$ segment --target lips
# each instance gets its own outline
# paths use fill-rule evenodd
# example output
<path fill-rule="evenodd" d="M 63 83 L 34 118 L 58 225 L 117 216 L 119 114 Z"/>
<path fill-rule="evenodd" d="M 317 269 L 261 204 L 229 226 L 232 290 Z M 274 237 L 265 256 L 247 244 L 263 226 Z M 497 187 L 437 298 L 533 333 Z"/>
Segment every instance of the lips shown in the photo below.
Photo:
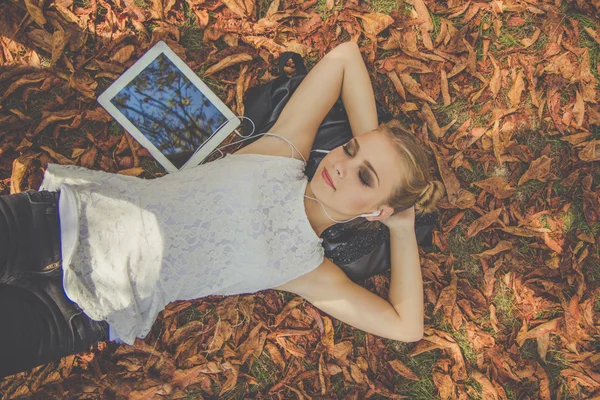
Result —
<path fill-rule="evenodd" d="M 327 171 L 325 167 L 322 172 L 322 176 L 324 181 L 330 186 L 335 189 L 332 178 L 331 177 Z"/>

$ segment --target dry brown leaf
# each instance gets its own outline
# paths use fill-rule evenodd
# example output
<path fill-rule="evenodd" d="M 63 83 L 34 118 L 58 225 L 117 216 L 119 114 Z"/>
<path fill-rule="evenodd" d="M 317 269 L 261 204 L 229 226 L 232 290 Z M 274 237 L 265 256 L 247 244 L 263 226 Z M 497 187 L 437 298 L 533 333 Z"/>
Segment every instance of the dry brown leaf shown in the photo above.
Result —
<path fill-rule="evenodd" d="M 42 119 L 40 123 L 36 128 L 33 133 L 33 135 L 36 135 L 48 126 L 54 122 L 68 120 L 73 118 L 80 114 L 80 110 L 63 110 L 55 112 L 42 112 Z"/>
<path fill-rule="evenodd" d="M 585 115 L 585 104 L 583 100 L 583 98 L 580 93 L 576 89 L 576 101 L 573 108 L 573 114 L 575 118 L 575 122 L 577 127 L 581 127 L 583 123 Z"/>
<path fill-rule="evenodd" d="M 537 326 L 531 330 L 527 330 L 526 324 L 522 325 L 525 329 L 517 334 L 517 336 L 515 340 L 521 348 L 527 339 L 539 337 L 548 333 L 552 333 L 557 331 L 560 322 L 563 318 L 556 318 L 541 324 Z"/>
<path fill-rule="evenodd" d="M 456 206 L 461 209 L 468 209 L 474 206 L 476 202 L 476 198 L 475 197 L 472 193 L 467 190 L 461 188 L 458 195 L 456 202 Z"/>
<path fill-rule="evenodd" d="M 56 30 L 52 36 L 52 49 L 51 64 L 54 66 L 63 54 L 65 46 L 67 45 L 70 37 L 70 35 L 68 32 L 61 30 Z"/>
<path fill-rule="evenodd" d="M 96 146 L 92 146 L 92 147 L 84 153 L 81 157 L 80 161 L 80 165 L 86 168 L 91 169 L 93 168 L 97 154 L 98 150 Z"/>
<path fill-rule="evenodd" d="M 32 160 L 38 157 L 42 153 L 37 153 L 33 154 L 23 155 L 14 159 L 12 166 L 12 169 L 10 185 L 10 194 L 15 194 L 21 192 L 22 182 L 26 172 L 27 168 L 30 164 Z"/>
<path fill-rule="evenodd" d="M 541 29 L 537 26 L 534 32 L 530 38 L 525 38 L 521 40 L 521 44 L 522 43 L 524 48 L 527 48 L 534 44 L 538 39 L 541 33 Z"/>
<path fill-rule="evenodd" d="M 455 205 L 457 200 L 460 189 L 460 183 L 453 172 L 448 166 L 446 161 L 436 148 L 434 144 L 430 144 L 435 157 L 442 180 L 445 186 L 446 192 L 448 199 L 449 203 Z"/>
<path fill-rule="evenodd" d="M 117 50 L 111 58 L 111 60 L 117 62 L 121 64 L 125 64 L 130 59 L 132 55 L 135 50 L 135 46 L 130 44 L 131 45 L 126 45 Z"/>
<path fill-rule="evenodd" d="M 510 197 L 517 191 L 502 177 L 492 177 L 483 180 L 472 183 L 472 184 L 481 188 L 491 194 L 495 197 L 499 199 L 505 199 Z"/>
<path fill-rule="evenodd" d="M 396 72 L 392 71 L 387 73 L 388 78 L 392 81 L 392 82 L 396 90 L 399 94 L 403 100 L 406 100 L 406 94 L 403 86 Z M 406 104 L 408 103 L 403 103 Z"/>
<path fill-rule="evenodd" d="M 76 164 L 73 161 L 57 152 L 47 146 L 40 146 L 40 150 L 41 148 L 51 154 L 49 155 L 56 160 L 61 164 L 66 165 L 72 165 Z"/>
<path fill-rule="evenodd" d="M 577 74 L 580 78 L 580 86 L 582 94 L 584 101 L 596 104 L 597 102 L 596 98 L 598 94 L 597 85 L 597 81 L 591 71 L 591 68 L 589 52 L 586 47 L 581 57 L 581 62 L 578 69 Z"/>
<path fill-rule="evenodd" d="M 257 49 L 264 48 L 268 50 L 272 54 L 277 57 L 279 56 L 281 52 L 285 51 L 284 47 L 276 43 L 274 40 L 259 36 L 242 36 L 241 39 L 245 42 L 249 44 L 253 47 Z"/>
<path fill-rule="evenodd" d="M 118 171 L 119 174 L 131 176 L 138 176 L 145 171 L 140 167 L 133 167 L 135 168 L 131 168 Z"/>
<path fill-rule="evenodd" d="M 370 13 L 365 15 L 357 14 L 353 15 L 361 19 L 364 32 L 368 35 L 375 36 L 384 30 L 394 22 L 394 20 L 391 16 L 381 13 Z"/>
<path fill-rule="evenodd" d="M 442 66 L 441 71 L 440 84 L 441 88 L 442 98 L 443 98 L 444 106 L 449 106 L 452 102 L 449 92 L 447 75 L 444 68 Z"/>
<path fill-rule="evenodd" d="M 433 104 L 436 104 L 435 100 L 428 96 L 420 87 L 419 83 L 414 80 L 409 74 L 399 74 L 399 78 L 403 86 L 408 92 L 412 94 L 418 98 L 429 102 Z"/>
<path fill-rule="evenodd" d="M 494 67 L 494 71 L 489 84 L 489 88 L 492 93 L 494 98 L 496 97 L 499 92 L 501 88 L 502 81 L 501 80 L 501 72 L 499 67 L 495 59 L 490 55 L 489 56 L 489 57 Z"/>
<path fill-rule="evenodd" d="M 600 160 L 600 140 L 593 140 L 586 143 L 585 147 L 578 153 L 578 157 L 582 160 L 587 162 L 598 161 Z"/>
<path fill-rule="evenodd" d="M 69 86 L 77 90 L 86 97 L 91 99 L 95 99 L 95 90 L 98 84 L 89 74 L 82 70 L 76 70 L 71 76 L 69 82 Z"/>
<path fill-rule="evenodd" d="M 474 237 L 476 234 L 492 225 L 493 223 L 498 222 L 498 217 L 503 210 L 500 208 L 487 213 L 470 224 L 467 230 L 466 238 Z"/>
<path fill-rule="evenodd" d="M 242 0 L 223 0 L 223 2 L 229 9 L 240 17 L 243 18 L 248 16 L 248 11 L 250 11 L 246 9 L 246 5 L 244 1 Z"/>
<path fill-rule="evenodd" d="M 518 182 L 518 186 L 520 186 L 524 183 L 530 180 L 536 179 L 545 183 L 550 176 L 550 169 L 552 158 L 544 155 L 539 158 L 531 162 L 531 163 L 528 169 L 521 177 Z"/>
<path fill-rule="evenodd" d="M 407 379 L 415 381 L 419 381 L 419 377 L 411 370 L 399 360 L 397 359 L 393 359 L 395 360 L 389 360 L 388 362 L 391 367 L 401 376 Z"/>
<path fill-rule="evenodd" d="M 433 135 L 438 138 L 442 136 L 441 133 L 440 128 L 432 111 L 430 107 L 427 103 L 423 103 L 422 109 L 421 109 L 424 119 L 427 123 L 428 127 Z"/>
<path fill-rule="evenodd" d="M 509 100 L 510 100 L 513 108 L 517 108 L 522 105 L 520 100 L 521 95 L 525 88 L 524 85 L 523 73 L 522 70 L 519 70 L 511 88 L 508 93 Z"/>
<path fill-rule="evenodd" d="M 43 13 L 42 9 L 39 5 L 39 0 L 24 0 L 27 11 L 31 16 L 36 23 L 41 27 L 46 23 L 46 19 Z"/>
<path fill-rule="evenodd" d="M 211 75 L 233 65 L 252 60 L 252 56 L 246 53 L 241 53 L 229 56 L 224 58 L 216 64 L 207 69 L 205 73 L 206 76 Z"/>
<path fill-rule="evenodd" d="M 488 258 L 492 256 L 513 248 L 513 246 L 511 242 L 506 240 L 501 240 L 494 248 L 481 252 L 482 253 L 471 254 L 472 257 L 479 259 L 483 259 Z"/>
<path fill-rule="evenodd" d="M 477 370 L 471 370 L 471 377 L 481 385 L 481 392 L 482 398 L 492 400 L 498 400 L 502 398 L 490 380 L 483 374 Z"/>

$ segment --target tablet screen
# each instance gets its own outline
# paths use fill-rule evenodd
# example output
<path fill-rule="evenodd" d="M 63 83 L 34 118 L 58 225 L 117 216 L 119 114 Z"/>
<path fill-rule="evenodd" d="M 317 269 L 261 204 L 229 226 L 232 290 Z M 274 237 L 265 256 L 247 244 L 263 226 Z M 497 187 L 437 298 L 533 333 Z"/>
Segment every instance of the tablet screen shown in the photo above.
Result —
<path fill-rule="evenodd" d="M 187 162 L 194 152 L 204 144 L 227 119 L 212 103 L 180 70 L 165 54 L 161 54 L 109 101 L 155 145 L 171 162 L 179 168 Z"/>

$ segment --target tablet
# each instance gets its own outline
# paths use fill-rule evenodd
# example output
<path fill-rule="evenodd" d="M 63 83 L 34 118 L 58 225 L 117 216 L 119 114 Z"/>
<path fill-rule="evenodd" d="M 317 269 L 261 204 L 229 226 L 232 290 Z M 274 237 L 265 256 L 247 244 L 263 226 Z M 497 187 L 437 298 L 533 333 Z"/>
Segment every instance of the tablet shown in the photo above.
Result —
<path fill-rule="evenodd" d="M 218 147 L 221 142 L 239 126 L 240 120 L 168 46 L 165 42 L 160 41 L 150 49 L 134 64 L 98 97 L 98 102 L 170 173 L 197 166 Z"/>

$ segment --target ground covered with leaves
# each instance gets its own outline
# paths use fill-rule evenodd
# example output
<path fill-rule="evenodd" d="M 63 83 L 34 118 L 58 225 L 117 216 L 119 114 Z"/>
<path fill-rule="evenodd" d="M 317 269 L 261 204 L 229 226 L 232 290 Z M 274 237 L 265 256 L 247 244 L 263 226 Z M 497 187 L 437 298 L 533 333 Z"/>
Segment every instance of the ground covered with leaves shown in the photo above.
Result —
<path fill-rule="evenodd" d="M 252 295 L 207 298 L 170 304 L 155 323 L 151 335 L 132 346 L 101 343 L 80 354 L 5 379 L 0 385 L 3 398 L 146 399 L 338 398 L 483 399 L 600 399 L 600 196 L 600 115 L 598 89 L 600 74 L 600 3 L 596 0 L 556 1 L 306 0 L 10 0 L 0 4 L 0 194 L 39 188 L 47 163 L 71 164 L 150 179 L 166 173 L 99 105 L 95 98 L 157 41 L 164 39 L 235 113 L 242 114 L 246 89 L 274 79 L 277 57 L 284 51 L 299 52 L 310 67 L 335 45 L 350 40 L 358 42 L 370 72 L 377 97 L 431 149 L 433 174 L 444 182 L 447 192 L 433 246 L 421 249 L 426 307 L 424 340 L 414 343 L 395 342 L 359 331 L 326 315 L 299 297 L 271 290 Z M 387 299 L 390 271 L 365 281 L 364 286 Z"/>

